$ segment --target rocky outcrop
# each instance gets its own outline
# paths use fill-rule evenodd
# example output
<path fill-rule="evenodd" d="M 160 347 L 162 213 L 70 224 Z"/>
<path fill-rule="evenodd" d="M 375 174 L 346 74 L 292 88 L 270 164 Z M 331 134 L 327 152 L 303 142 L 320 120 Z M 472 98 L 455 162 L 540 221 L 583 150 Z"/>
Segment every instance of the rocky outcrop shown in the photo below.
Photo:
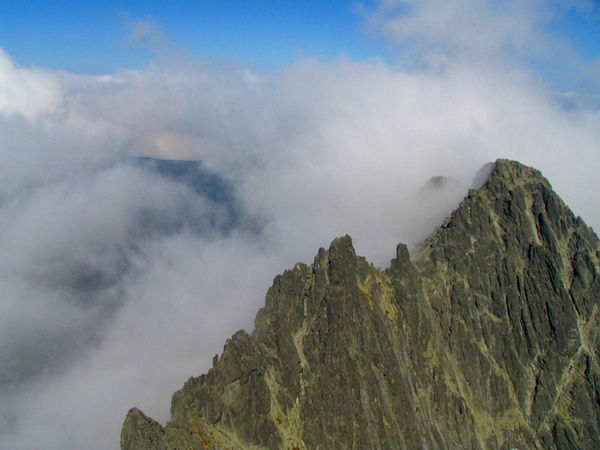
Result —
<path fill-rule="evenodd" d="M 594 232 L 570 212 L 539 172 L 512 161 L 498 160 L 482 188 L 473 191 L 412 257 L 401 243 L 390 268 L 382 271 L 355 254 L 350 237 L 335 238 L 328 250 L 320 249 L 312 265 L 299 264 L 275 278 L 251 335 L 241 330 L 226 342 L 223 353 L 206 375 L 190 378 L 172 398 L 171 420 L 164 428 L 134 408 L 128 413 L 121 435 L 121 449 L 488 449 L 600 449 L 600 362 L 599 358 L 600 244 Z"/>

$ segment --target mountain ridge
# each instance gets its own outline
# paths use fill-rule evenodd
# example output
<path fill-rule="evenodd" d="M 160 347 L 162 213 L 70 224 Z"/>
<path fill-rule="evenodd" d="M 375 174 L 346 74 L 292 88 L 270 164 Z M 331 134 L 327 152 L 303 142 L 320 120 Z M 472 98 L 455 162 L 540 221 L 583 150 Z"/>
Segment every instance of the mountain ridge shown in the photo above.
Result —
<path fill-rule="evenodd" d="M 497 160 L 481 189 L 475 189 L 411 257 L 406 246 L 400 243 L 390 267 L 381 271 L 356 254 L 349 236 L 334 239 L 328 250 L 320 249 L 311 266 L 300 263 L 276 277 L 256 318 L 254 332 L 241 331 L 228 340 L 207 374 L 190 378 L 172 398 L 171 421 L 164 427 L 134 408 L 128 412 L 121 435 L 121 449 L 314 448 L 508 448 L 600 448 L 600 365 L 599 361 L 600 245 L 596 234 L 568 209 L 539 171 L 513 161 Z"/>

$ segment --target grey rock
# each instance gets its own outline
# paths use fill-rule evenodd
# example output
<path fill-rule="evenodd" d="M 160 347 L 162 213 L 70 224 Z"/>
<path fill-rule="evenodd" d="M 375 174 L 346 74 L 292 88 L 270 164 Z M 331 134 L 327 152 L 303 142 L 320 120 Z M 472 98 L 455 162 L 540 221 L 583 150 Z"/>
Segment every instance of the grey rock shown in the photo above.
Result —
<path fill-rule="evenodd" d="M 157 422 L 146 416 L 138 408 L 133 408 L 128 411 L 122 430 L 121 437 L 121 447 L 133 450 L 143 450 L 149 448 L 161 448 L 165 433 L 163 427 Z"/>
<path fill-rule="evenodd" d="M 121 449 L 404 449 L 600 449 L 600 362 L 599 358 L 600 244 L 596 234 L 570 211 L 539 172 L 513 161 L 497 160 L 480 188 L 472 191 L 437 231 L 411 256 L 401 243 L 389 268 L 381 271 L 356 254 L 348 235 L 334 240 L 328 250 L 320 249 L 312 265 L 299 264 L 275 278 L 251 335 L 241 330 L 226 342 L 222 355 L 205 375 L 190 378 L 172 398 L 171 420 L 164 428 L 134 409 L 128 413 L 121 436 Z"/>

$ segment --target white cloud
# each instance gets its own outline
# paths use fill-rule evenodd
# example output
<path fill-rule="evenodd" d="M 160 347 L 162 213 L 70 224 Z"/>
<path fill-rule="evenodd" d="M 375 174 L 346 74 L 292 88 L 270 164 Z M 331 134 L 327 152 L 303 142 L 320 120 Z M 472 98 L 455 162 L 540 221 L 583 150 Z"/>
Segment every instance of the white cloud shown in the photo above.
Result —
<path fill-rule="evenodd" d="M 0 389 L 0 448 L 51 448 L 116 448 L 120 424 L 128 408 L 135 405 L 164 422 L 168 413 L 170 395 L 189 376 L 204 372 L 228 336 L 240 327 L 250 328 L 272 277 L 299 261 L 310 262 L 317 249 L 339 235 L 351 233 L 358 251 L 379 265 L 386 265 L 399 241 L 415 244 L 455 206 L 479 167 L 499 157 L 513 158 L 541 169 L 573 209 L 598 230 L 600 226 L 599 168 L 600 113 L 592 93 L 552 93 L 536 75 L 512 56 L 481 64 L 463 55 L 494 55 L 508 44 L 524 53 L 527 39 L 541 51 L 553 42 L 543 35 L 532 36 L 540 22 L 534 2 L 510 3 L 501 12 L 489 1 L 476 6 L 465 0 L 452 3 L 382 2 L 373 23 L 403 43 L 418 38 L 420 47 L 450 55 L 442 71 L 399 69 L 380 61 L 336 61 L 328 63 L 307 59 L 268 74 L 253 74 L 239 67 L 177 59 L 99 77 L 20 67 L 0 52 L 0 77 L 13 85 L 0 91 L 0 256 L 2 300 L 0 310 L 4 355 L 28 347 L 31 378 Z M 247 214 L 263 220 L 259 234 L 239 227 L 229 234 L 209 231 L 215 205 L 180 184 L 113 161 L 137 155 L 204 160 L 204 166 L 232 183 L 235 195 Z M 463 187 L 444 191 L 439 197 L 413 199 L 421 187 L 433 174 L 454 177 Z M 134 234 L 145 213 L 165 219 L 177 232 L 157 232 L 144 239 Z M 70 275 L 103 276 L 107 286 L 86 294 L 73 289 L 77 283 Z M 55 365 L 36 355 L 49 348 L 39 343 L 54 343 Z M 208 222 L 204 235 L 180 224 Z M 469 42 L 465 28 L 479 26 L 478 41 Z M 412 7 L 408 16 L 397 16 L 399 3 Z M 437 5 L 441 17 L 430 17 Z"/>
<path fill-rule="evenodd" d="M 30 120 L 34 120 L 45 114 L 61 114 L 61 104 L 63 100 L 63 88 L 60 82 L 60 78 L 50 71 L 36 68 L 27 69 L 20 67 L 0 48 L 0 115 L 4 116 L 21 115 Z"/>
<path fill-rule="evenodd" d="M 171 42 L 167 35 L 166 31 L 152 18 L 148 18 L 144 20 L 139 20 L 131 21 L 127 13 L 123 13 L 122 18 L 129 29 L 129 36 L 127 42 L 128 45 L 133 46 L 145 46 L 158 55 L 164 55 L 168 49 Z"/>
<path fill-rule="evenodd" d="M 371 28 L 398 43 L 415 45 L 417 51 L 434 53 L 438 57 L 445 56 L 449 61 L 464 57 L 477 59 L 501 56 L 508 50 L 529 54 L 541 50 L 548 42 L 548 34 L 541 34 L 540 24 L 552 14 L 549 2 L 527 1 L 457 0 L 450 1 L 434 0 L 407 0 L 405 1 L 382 2 L 371 17 Z"/>
<path fill-rule="evenodd" d="M 428 62 L 444 63 L 468 60 L 495 64 L 508 62 L 507 57 L 529 57 L 535 55 L 551 55 L 563 57 L 568 56 L 568 43 L 550 32 L 547 25 L 559 15 L 565 14 L 569 9 L 590 9 L 591 2 L 584 0 L 561 1 L 513 0 L 506 1 L 480 0 L 390 0 L 377 2 L 374 8 L 363 10 L 368 19 L 369 31 L 404 45 Z"/>
<path fill-rule="evenodd" d="M 170 394 L 181 387 L 187 377 L 208 370 L 213 355 L 221 352 L 224 341 L 240 328 L 252 329 L 254 315 L 263 302 L 264 293 L 280 262 L 274 261 L 252 242 L 236 237 L 208 242 L 183 234 L 154 244 L 151 250 L 156 256 L 141 263 L 148 267 L 142 276 L 128 283 L 124 293 L 124 305 L 116 318 L 105 331 L 105 336 L 101 344 L 93 347 L 79 360 L 75 369 L 29 384 L 26 391 L 18 395 L 20 434 L 17 439 L 5 432 L 3 446 L 16 449 L 44 448 L 109 449 L 118 447 L 119 430 L 126 411 L 135 404 L 164 422 L 168 419 Z"/>

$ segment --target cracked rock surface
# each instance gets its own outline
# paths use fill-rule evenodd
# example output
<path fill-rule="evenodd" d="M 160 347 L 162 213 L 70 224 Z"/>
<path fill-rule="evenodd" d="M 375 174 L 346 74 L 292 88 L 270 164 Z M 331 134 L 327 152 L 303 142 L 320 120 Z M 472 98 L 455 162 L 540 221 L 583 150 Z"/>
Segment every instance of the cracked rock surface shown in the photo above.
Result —
<path fill-rule="evenodd" d="M 134 408 L 128 412 L 121 434 L 121 450 L 238 449 L 600 449 L 600 362 L 599 357 L 600 243 L 593 231 L 571 212 L 539 172 L 514 161 L 497 160 L 482 188 L 472 190 L 457 209 L 412 257 L 401 243 L 389 269 L 382 271 L 355 254 L 350 237 L 335 238 L 328 250 L 320 249 L 312 265 L 300 264 L 276 277 L 258 314 L 253 334 L 240 331 L 225 343 L 224 351 L 207 374 L 190 378 L 172 398 L 171 419 L 164 427 Z"/>

